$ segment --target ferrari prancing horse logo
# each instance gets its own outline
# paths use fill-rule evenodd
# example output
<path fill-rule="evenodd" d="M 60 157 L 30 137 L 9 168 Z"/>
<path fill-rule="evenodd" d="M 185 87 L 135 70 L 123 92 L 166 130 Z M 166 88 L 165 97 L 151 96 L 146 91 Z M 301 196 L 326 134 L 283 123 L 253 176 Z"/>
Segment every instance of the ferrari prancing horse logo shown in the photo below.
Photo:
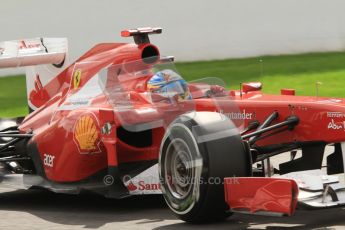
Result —
<path fill-rule="evenodd" d="M 78 69 L 74 72 L 73 77 L 73 88 L 76 89 L 79 87 L 81 79 L 81 69 Z"/>

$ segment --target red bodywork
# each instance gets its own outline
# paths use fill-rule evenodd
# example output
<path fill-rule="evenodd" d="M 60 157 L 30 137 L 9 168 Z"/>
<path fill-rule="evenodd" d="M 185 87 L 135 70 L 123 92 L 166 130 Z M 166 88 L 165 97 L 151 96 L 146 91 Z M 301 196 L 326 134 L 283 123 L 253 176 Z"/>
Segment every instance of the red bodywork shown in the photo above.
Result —
<path fill-rule="evenodd" d="M 47 155 L 54 161 L 53 165 L 48 163 L 43 165 L 46 178 L 54 182 L 78 182 L 110 167 L 116 167 L 125 163 L 149 161 L 158 161 L 160 144 L 165 131 L 165 126 L 152 129 L 152 142 L 149 146 L 137 147 L 129 144 L 124 140 L 118 137 L 118 130 L 125 124 L 103 93 L 91 99 L 88 106 L 70 110 L 65 110 L 60 108 L 69 104 L 68 99 L 79 92 L 92 78 L 104 68 L 142 59 L 149 51 L 159 57 L 158 48 L 149 43 L 138 44 L 116 43 L 109 43 L 96 45 L 46 85 L 43 88 L 37 75 L 36 92 L 32 92 L 32 100 L 37 102 L 41 107 L 25 118 L 19 128 L 22 133 L 33 131 L 34 135 L 29 141 L 36 144 L 41 161 L 45 162 Z M 339 143 L 345 141 L 345 124 L 343 123 L 345 111 L 345 102 L 341 99 L 334 99 L 315 97 L 294 96 L 294 90 L 283 90 L 281 95 L 268 95 L 261 92 L 261 86 L 257 84 L 244 84 L 244 91 L 230 91 L 227 96 L 218 96 L 215 103 L 214 98 L 195 98 L 193 102 L 197 111 L 211 111 L 223 113 L 236 123 L 236 119 L 245 121 L 239 124 L 240 130 L 254 120 L 262 122 L 274 111 L 279 112 L 279 118 L 274 122 L 282 122 L 288 117 L 294 115 L 299 117 L 299 123 L 294 129 L 276 134 L 256 143 L 258 146 L 271 145 L 279 143 L 312 142 Z M 236 208 L 243 208 L 252 211 L 260 210 L 269 211 L 277 211 L 291 215 L 296 203 L 296 184 L 291 180 L 250 179 L 240 179 L 241 185 L 232 184 L 227 187 L 227 200 Z M 148 72 L 146 76 L 133 80 L 127 79 L 123 75 L 123 81 L 108 82 L 108 84 L 119 84 L 127 92 L 130 102 L 134 109 L 122 112 L 121 117 L 126 117 L 132 124 L 148 122 L 159 119 L 162 114 L 157 114 L 157 108 L 163 111 L 168 123 L 181 112 L 180 107 L 172 108 L 168 105 L 154 105 L 143 96 L 146 91 L 146 85 L 153 73 Z M 226 107 L 230 103 L 239 108 L 239 112 L 227 112 L 218 108 Z M 86 141 L 80 141 L 80 135 L 89 135 L 93 139 Z M 232 190 L 236 187 L 240 193 L 228 193 L 228 189 Z M 108 132 L 101 132 L 107 125 L 110 125 Z M 252 189 L 240 187 L 244 184 Z M 141 63 L 149 67 L 151 63 Z M 246 199 L 238 199 L 248 195 Z"/>
<path fill-rule="evenodd" d="M 70 182 L 82 180 L 109 166 L 116 166 L 120 163 L 153 160 L 158 158 L 158 151 L 164 131 L 159 129 L 153 131 L 153 142 L 151 147 L 141 148 L 136 148 L 127 144 L 116 138 L 115 131 L 121 124 L 114 114 L 112 106 L 108 102 L 104 94 L 92 99 L 91 106 L 77 110 L 59 111 L 58 108 L 71 96 L 79 91 L 88 80 L 105 67 L 112 64 L 115 65 L 124 62 L 128 62 L 141 59 L 141 55 L 146 46 L 150 46 L 150 48 L 156 49 L 153 45 L 149 44 L 140 45 L 116 43 L 114 44 L 101 44 L 96 46 L 85 54 L 73 64 L 44 87 L 51 99 L 41 107 L 27 117 L 19 127 L 22 132 L 33 130 L 35 136 L 30 140 L 37 144 L 43 162 L 45 153 L 54 156 L 54 168 L 50 167 L 44 166 L 45 172 L 48 179 L 58 182 Z M 85 115 L 91 116 L 95 123 L 99 141 L 103 140 L 99 152 L 90 154 L 81 154 L 74 139 L 74 128 L 77 121 L 80 117 Z M 113 125 L 111 134 L 101 137 L 101 129 L 107 121 Z M 73 76 L 76 67 L 82 74 L 78 87 L 74 87 Z M 135 103 L 138 108 L 144 108 L 149 106 L 147 102 L 141 101 L 143 103 Z M 136 94 L 139 92 L 132 90 L 132 94 Z"/>
<path fill-rule="evenodd" d="M 297 183 L 293 180 L 272 178 L 265 178 L 250 177 L 246 178 L 225 178 L 224 182 L 225 186 L 225 199 L 233 211 L 243 211 L 253 213 L 261 211 L 266 212 L 271 212 L 283 214 L 291 216 L 294 212 L 297 205 L 298 189 Z"/>
<path fill-rule="evenodd" d="M 120 163 L 158 159 L 158 152 L 164 129 L 153 130 L 153 143 L 151 147 L 143 148 L 137 148 L 125 144 L 114 135 L 115 129 L 121 125 L 114 113 L 112 107 L 103 95 L 92 100 L 92 106 L 76 110 L 66 111 L 61 111 L 57 109 L 67 98 L 75 93 L 95 74 L 114 60 L 116 60 L 118 49 L 128 47 L 132 51 L 128 53 L 128 58 L 132 57 L 133 46 L 122 44 L 107 44 L 96 46 L 76 62 L 100 61 L 85 65 L 81 65 L 82 77 L 79 89 L 70 89 L 73 70 L 76 66 L 72 65 L 46 86 L 49 90 L 51 99 L 45 104 L 26 118 L 20 127 L 22 132 L 33 130 L 35 135 L 31 141 L 36 141 L 43 160 L 43 153 L 48 153 L 55 156 L 55 169 L 45 168 L 47 177 L 54 181 L 78 181 L 110 165 L 116 166 Z M 279 143 L 317 141 L 323 141 L 327 143 L 343 142 L 345 132 L 342 115 L 333 114 L 328 112 L 339 112 L 345 115 L 345 105 L 342 99 L 333 100 L 324 98 L 279 95 L 267 95 L 259 92 L 249 92 L 240 96 L 238 92 L 231 99 L 240 109 L 242 113 L 250 115 L 243 118 L 245 127 L 252 120 L 262 121 L 274 111 L 278 111 L 280 115 L 277 122 L 285 120 L 288 116 L 297 115 L 300 120 L 299 125 L 292 131 L 280 133 L 264 140 L 259 142 L 260 145 Z M 101 146 L 102 150 L 110 154 L 80 154 L 76 144 L 73 139 L 74 125 L 82 114 L 92 114 L 97 124 L 97 129 L 101 138 L 100 130 L 107 121 L 114 124 L 112 135 L 102 138 L 107 141 L 102 141 L 105 146 Z M 213 99 L 205 98 L 194 100 L 197 111 L 218 111 L 219 104 L 227 105 L 229 98 L 224 96 L 224 99 L 218 97 L 216 105 Z M 140 94 L 143 90 L 129 90 L 133 103 L 138 109 L 144 109 L 151 106 Z M 153 119 L 154 114 L 147 113 L 136 116 L 142 121 Z M 328 128 L 332 121 L 340 128 L 336 129 Z M 144 83 L 149 78 L 143 78 Z M 141 51 L 138 47 L 136 52 Z M 126 55 L 121 58 L 126 59 Z"/>

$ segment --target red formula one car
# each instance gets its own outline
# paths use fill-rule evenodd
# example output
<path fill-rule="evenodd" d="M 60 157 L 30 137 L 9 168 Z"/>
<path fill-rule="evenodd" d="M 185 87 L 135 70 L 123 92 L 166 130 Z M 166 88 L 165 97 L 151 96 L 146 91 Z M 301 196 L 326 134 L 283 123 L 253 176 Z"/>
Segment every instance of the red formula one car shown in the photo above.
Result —
<path fill-rule="evenodd" d="M 14 185 L 21 188 L 43 187 L 55 192 L 76 194 L 83 190 L 90 190 L 111 198 L 121 198 L 133 195 L 162 193 L 170 209 L 184 221 L 194 222 L 223 219 L 233 212 L 265 213 L 284 215 L 292 215 L 298 203 L 309 208 L 331 207 L 345 204 L 345 186 L 340 183 L 337 174 L 344 173 L 343 160 L 345 133 L 345 102 L 341 99 L 296 96 L 293 89 L 281 89 L 281 95 L 268 95 L 261 93 L 261 83 L 243 83 L 240 90 L 227 90 L 221 80 L 216 78 L 206 78 L 187 83 L 173 67 L 173 57 L 162 57 L 158 48 L 149 42 L 149 34 L 161 33 L 161 28 L 140 28 L 121 32 L 122 37 L 133 36 L 135 43 L 105 43 L 96 45 L 72 64 L 68 63 L 66 39 L 52 38 L 30 39 L 0 43 L 0 68 L 28 66 L 26 75 L 28 103 L 31 113 L 22 120 L 1 119 L 0 141 L 1 185 Z M 291 156 L 274 168 L 270 158 L 289 151 Z M 326 144 L 335 151 L 327 157 L 327 171 L 321 170 Z M 297 150 L 301 150 L 301 157 L 297 158 Z"/>

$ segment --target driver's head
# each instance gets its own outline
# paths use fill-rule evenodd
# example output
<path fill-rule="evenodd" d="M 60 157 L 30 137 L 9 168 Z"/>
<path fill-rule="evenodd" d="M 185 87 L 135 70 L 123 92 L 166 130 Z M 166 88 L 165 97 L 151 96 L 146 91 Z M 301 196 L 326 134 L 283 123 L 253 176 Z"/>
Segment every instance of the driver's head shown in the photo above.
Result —
<path fill-rule="evenodd" d="M 188 100 L 192 99 L 191 94 L 189 90 L 187 82 L 178 74 L 170 69 L 166 69 L 158 72 L 150 78 L 150 79 L 147 84 L 147 88 L 150 92 L 154 94 L 158 94 L 160 97 L 168 99 L 171 101 L 172 99 L 183 100 Z"/>

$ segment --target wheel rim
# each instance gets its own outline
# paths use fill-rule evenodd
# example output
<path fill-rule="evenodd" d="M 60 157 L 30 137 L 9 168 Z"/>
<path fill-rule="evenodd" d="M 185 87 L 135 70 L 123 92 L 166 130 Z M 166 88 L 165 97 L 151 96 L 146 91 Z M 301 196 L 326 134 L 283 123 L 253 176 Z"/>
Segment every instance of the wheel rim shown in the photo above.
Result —
<path fill-rule="evenodd" d="M 165 164 L 165 180 L 170 193 L 177 199 L 182 199 L 186 198 L 192 189 L 194 185 L 193 184 L 193 180 L 195 173 L 195 168 L 193 162 L 193 158 L 189 148 L 186 142 L 179 138 L 173 140 L 168 146 L 167 150 L 167 154 Z"/>
<path fill-rule="evenodd" d="M 200 196 L 200 180 L 203 167 L 203 160 L 201 154 L 200 154 L 198 145 L 190 129 L 183 124 L 176 123 L 169 127 L 169 130 L 163 138 L 160 151 L 159 166 L 159 173 L 162 187 L 161 187 L 164 198 L 172 211 L 179 215 L 182 215 L 190 212 L 198 201 Z"/>

